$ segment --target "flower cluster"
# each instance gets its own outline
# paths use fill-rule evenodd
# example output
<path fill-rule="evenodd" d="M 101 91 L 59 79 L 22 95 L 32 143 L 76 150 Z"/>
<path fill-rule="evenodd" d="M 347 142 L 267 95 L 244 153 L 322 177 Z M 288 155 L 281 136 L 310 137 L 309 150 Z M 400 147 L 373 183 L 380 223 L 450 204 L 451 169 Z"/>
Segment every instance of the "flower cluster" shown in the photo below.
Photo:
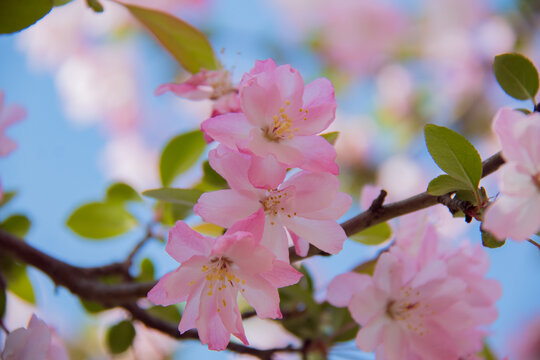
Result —
<path fill-rule="evenodd" d="M 404 248 L 404 242 L 396 240 L 396 244 L 378 259 L 373 276 L 355 273 L 342 274 L 333 280 L 328 289 L 328 299 L 334 306 L 348 306 L 354 320 L 362 326 L 356 337 L 356 345 L 363 351 L 375 351 L 377 358 L 388 359 L 442 359 L 455 360 L 472 356 L 482 349 L 482 340 L 486 333 L 482 327 L 493 322 L 497 317 L 495 302 L 501 295 L 501 288 L 498 282 L 485 278 L 488 267 L 488 257 L 479 246 L 464 245 L 458 248 L 443 249 L 433 226 L 418 222 L 415 231 L 408 232 L 418 234 L 418 238 L 408 241 Z"/>
<path fill-rule="evenodd" d="M 325 251 L 336 255 L 341 249 L 347 236 L 337 221 L 348 209 L 352 202 L 351 197 L 339 191 L 338 168 L 335 162 L 336 153 L 332 145 L 318 134 L 326 129 L 334 120 L 336 108 L 333 85 L 326 79 L 318 79 L 306 85 L 299 73 L 288 65 L 277 66 L 273 60 L 257 61 L 254 68 L 242 78 L 237 91 L 223 91 L 232 88 L 224 72 L 204 72 L 195 75 L 183 84 L 167 84 L 157 89 L 158 93 L 170 90 L 181 96 L 195 99 L 208 98 L 216 100 L 229 95 L 237 97 L 239 106 L 237 113 L 231 109 L 226 113 L 214 111 L 215 115 L 201 124 L 205 137 L 220 144 L 209 153 L 209 162 L 212 168 L 227 180 L 230 189 L 203 194 L 193 210 L 206 221 L 228 229 L 224 235 L 214 239 L 198 234 L 180 220 L 170 231 L 166 251 L 181 264 L 178 269 L 164 276 L 147 296 L 156 304 L 165 305 L 188 301 L 179 326 L 181 333 L 196 327 L 202 343 L 214 350 L 222 350 L 227 346 L 231 333 L 247 345 L 236 296 L 240 293 L 262 318 L 281 318 L 277 288 L 297 283 L 302 275 L 289 264 L 289 243 L 294 244 L 298 255 L 306 256 L 310 243 Z"/>

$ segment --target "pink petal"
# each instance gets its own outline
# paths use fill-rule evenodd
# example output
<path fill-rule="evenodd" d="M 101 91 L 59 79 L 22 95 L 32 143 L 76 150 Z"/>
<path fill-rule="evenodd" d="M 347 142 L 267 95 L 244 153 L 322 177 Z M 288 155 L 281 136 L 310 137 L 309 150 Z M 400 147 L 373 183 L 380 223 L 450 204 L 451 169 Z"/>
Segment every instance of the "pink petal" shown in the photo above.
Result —
<path fill-rule="evenodd" d="M 6 137 L 1 134 L 0 135 L 0 156 L 4 157 L 8 155 L 17 148 L 17 143 L 9 138 Z"/>
<path fill-rule="evenodd" d="M 276 142 L 268 140 L 259 129 L 254 129 L 251 133 L 251 138 L 248 144 L 242 149 L 260 157 L 265 157 L 272 154 L 277 160 L 279 162 L 289 167 L 297 167 L 305 162 L 305 157 L 301 150 L 294 145 L 291 146 L 290 140 L 283 140 Z"/>
<path fill-rule="evenodd" d="M 272 120 L 273 115 L 278 114 L 282 103 L 278 88 L 275 83 L 264 87 L 257 82 L 257 78 L 253 78 L 242 87 L 240 93 L 240 98 L 242 109 L 248 121 L 254 126 L 260 129 L 264 129 L 272 125 L 273 119 Z"/>
<path fill-rule="evenodd" d="M 213 253 L 219 256 L 224 256 L 232 260 L 238 267 L 237 275 L 241 277 L 254 275 L 262 272 L 266 272 L 272 269 L 272 264 L 275 257 L 269 250 L 262 246 L 256 244 L 251 233 L 241 232 L 237 232 L 232 234 L 228 234 L 218 238 Z"/>
<path fill-rule="evenodd" d="M 213 88 L 210 86 L 206 86 L 196 85 L 188 83 L 169 83 L 160 85 L 155 91 L 154 94 L 157 95 L 161 95 L 168 91 L 172 92 L 176 95 L 186 99 L 195 100 L 201 100 L 210 98 L 213 92 Z"/>
<path fill-rule="evenodd" d="M 212 168 L 222 176 L 228 183 L 231 188 L 240 192 L 249 197 L 258 192 L 249 181 L 248 178 L 248 170 L 251 163 L 250 156 L 229 149 L 221 145 L 219 147 L 209 152 L 209 162 Z"/>
<path fill-rule="evenodd" d="M 235 232 L 242 231 L 246 232 L 251 233 L 256 244 L 260 244 L 264 230 L 265 217 L 263 208 L 260 206 L 259 210 L 248 217 L 235 223 L 227 230 L 226 234 L 230 233 L 231 234 Z"/>
<path fill-rule="evenodd" d="M 208 256 L 214 243 L 214 239 L 204 236 L 193 230 L 183 221 L 177 221 L 174 227 L 171 228 L 169 232 L 169 238 L 165 249 L 168 254 L 180 263 L 182 263 L 197 255 Z"/>
<path fill-rule="evenodd" d="M 331 205 L 337 193 L 340 184 L 338 179 L 334 175 L 327 173 L 313 173 L 306 171 L 300 171 L 285 181 L 280 188 L 284 188 L 290 186 L 295 186 L 296 190 L 295 195 L 295 202 L 294 209 L 299 214 L 307 213 L 325 208 Z M 339 216 L 334 218 L 336 220 Z"/>
<path fill-rule="evenodd" d="M 264 246 L 268 249 L 275 255 L 277 259 L 282 261 L 289 262 L 288 240 L 287 233 L 282 223 L 275 217 L 272 216 L 265 219 L 265 223 L 263 236 L 260 244 Z"/>
<path fill-rule="evenodd" d="M 265 72 L 271 72 L 277 68 L 277 66 L 273 59 L 269 59 L 265 60 L 255 60 L 255 66 L 251 69 L 249 73 L 244 73 L 244 74 L 240 82 L 239 88 L 241 89 L 247 85 L 248 80 L 255 78 L 259 74 Z"/>
<path fill-rule="evenodd" d="M 241 293 L 246 300 L 256 311 L 257 315 L 261 318 L 272 318 L 274 319 L 282 317 L 279 307 L 279 296 L 276 287 L 273 286 L 261 276 L 257 275 L 255 276 L 248 276 L 244 279 L 246 283 L 244 287 L 245 291 Z"/>
<path fill-rule="evenodd" d="M 231 226 L 237 220 L 245 218 L 257 211 L 261 206 L 257 199 L 245 197 L 235 190 L 219 190 L 212 192 L 204 193 L 199 199 L 194 208 L 194 212 L 208 222 L 213 223 L 226 228 Z"/>
<path fill-rule="evenodd" d="M 383 332 L 384 328 L 388 325 L 389 321 L 383 317 L 380 317 L 370 322 L 361 328 L 358 333 L 356 337 L 356 341 L 357 347 L 361 350 L 369 352 L 374 351 L 377 346 L 383 342 Z"/>
<path fill-rule="evenodd" d="M 248 174 L 249 181 L 257 188 L 268 189 L 273 189 L 278 187 L 283 181 L 286 175 L 287 166 L 278 162 L 274 155 L 270 154 L 264 157 L 252 156 Z"/>
<path fill-rule="evenodd" d="M 204 278 L 205 275 L 202 271 L 202 266 L 208 262 L 207 258 L 196 256 L 187 261 L 174 271 L 169 273 L 165 274 L 149 292 L 147 296 L 150 301 L 157 305 L 167 306 L 172 304 L 176 304 L 180 302 L 186 301 L 189 295 L 195 287 L 194 285 Z"/>
<path fill-rule="evenodd" d="M 295 136 L 294 138 L 286 141 L 287 145 L 299 150 L 303 154 L 305 161 L 300 167 L 303 169 L 318 172 L 328 172 L 338 176 L 339 172 L 339 168 L 335 162 L 336 154 L 334 147 L 323 138 L 319 136 Z"/>
<path fill-rule="evenodd" d="M 250 131 L 253 126 L 248 121 L 243 113 L 228 113 L 228 114 L 216 116 L 206 120 L 201 125 L 201 129 L 206 135 L 233 150 L 237 149 L 237 146 L 246 143 L 250 135 Z"/>
<path fill-rule="evenodd" d="M 191 329 L 197 327 L 196 322 L 199 316 L 199 309 L 202 295 L 207 296 L 207 291 L 203 293 L 208 283 L 205 281 L 200 281 L 194 285 L 192 290 L 189 294 L 186 305 L 181 318 L 178 328 L 181 334 Z"/>
<path fill-rule="evenodd" d="M 378 317 L 385 317 L 387 303 L 388 301 L 387 294 L 385 294 L 373 286 L 369 284 L 359 292 L 353 293 L 348 307 L 353 318 L 358 324 L 365 324 Z"/>
<path fill-rule="evenodd" d="M 373 277 L 376 287 L 382 290 L 388 294 L 393 295 L 399 292 L 399 287 L 404 283 L 401 280 L 401 276 L 403 272 L 403 266 L 395 255 L 390 253 L 383 253 L 379 258 L 376 265 Z"/>
<path fill-rule="evenodd" d="M 200 299 L 199 312 L 199 316 L 196 321 L 198 333 L 202 344 L 208 344 L 208 348 L 211 350 L 224 350 L 227 346 L 229 342 L 231 333 L 228 330 L 224 325 L 217 311 L 217 292 L 214 292 L 212 296 L 204 294 L 205 290 Z M 230 304 L 228 309 L 224 309 L 220 311 L 233 311 L 232 306 L 234 304 Z M 237 306 L 235 302 L 234 306 Z"/>
<path fill-rule="evenodd" d="M 310 243 L 301 238 L 293 232 L 289 230 L 289 235 L 291 236 L 295 249 L 295 253 L 300 256 L 303 257 L 307 256 L 307 255 L 309 251 Z"/>
<path fill-rule="evenodd" d="M 327 300 L 333 305 L 339 307 L 344 307 L 349 305 L 354 294 L 358 293 L 372 283 L 371 277 L 367 275 L 351 272 L 339 275 L 332 280 L 327 289 Z"/>
<path fill-rule="evenodd" d="M 249 345 L 247 338 L 246 338 L 242 322 L 242 318 L 237 305 L 237 290 L 233 288 L 227 288 L 227 290 L 217 292 L 216 299 L 220 311 L 218 313 L 220 316 L 223 324 L 227 330 L 239 339 L 246 345 Z"/>
<path fill-rule="evenodd" d="M 343 244 L 347 237 L 343 229 L 336 221 L 328 220 L 316 220 L 306 219 L 298 216 L 294 216 L 290 218 L 283 217 L 283 223 L 286 227 L 305 240 L 324 251 L 332 254 L 336 254 L 341 251 Z"/>
<path fill-rule="evenodd" d="M 274 287 L 279 288 L 296 284 L 300 280 L 303 275 L 286 262 L 278 260 L 275 260 L 273 264 L 273 269 L 269 271 L 260 275 L 267 281 Z"/>
<path fill-rule="evenodd" d="M 489 206 L 484 215 L 483 228 L 490 232 L 498 238 L 503 240 L 509 237 L 515 240 L 526 240 L 540 229 L 540 195 L 536 195 L 531 198 L 516 197 L 501 195 L 494 203 Z"/>
<path fill-rule="evenodd" d="M 352 197 L 346 193 L 338 192 L 331 205 L 325 208 L 316 211 L 303 213 L 302 216 L 309 219 L 328 220 L 333 219 L 337 220 L 342 216 L 348 211 L 352 204 Z"/>
<path fill-rule="evenodd" d="M 403 359 L 403 355 L 407 353 L 407 344 L 404 338 L 402 331 L 397 324 L 389 324 L 384 331 L 384 352 L 387 360 L 399 360 Z"/>
<path fill-rule="evenodd" d="M 304 89 L 303 100 L 303 109 L 308 111 L 308 113 L 303 113 L 294 123 L 294 127 L 299 128 L 297 135 L 312 135 L 320 133 L 324 130 L 334 121 L 337 105 L 334 94 L 334 88 L 331 82 L 325 78 L 319 78 L 306 85 Z"/>

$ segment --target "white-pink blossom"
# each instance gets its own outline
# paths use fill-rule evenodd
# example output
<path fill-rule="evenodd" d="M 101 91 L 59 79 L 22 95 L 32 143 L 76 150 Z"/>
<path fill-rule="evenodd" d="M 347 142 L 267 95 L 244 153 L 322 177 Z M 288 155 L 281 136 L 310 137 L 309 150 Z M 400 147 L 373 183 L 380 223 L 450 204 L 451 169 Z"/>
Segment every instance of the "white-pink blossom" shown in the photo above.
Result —
<path fill-rule="evenodd" d="M 508 238 L 516 240 L 525 240 L 540 230 L 540 113 L 535 113 L 528 115 L 504 107 L 496 115 L 493 122 L 493 129 L 500 139 L 502 150 L 502 155 L 506 162 L 500 169 L 500 194 L 496 199 L 487 209 L 484 215 L 483 228 L 502 240 Z"/>
<path fill-rule="evenodd" d="M 6 156 L 16 149 L 17 145 L 16 142 L 6 136 L 5 132 L 8 127 L 21 120 L 27 115 L 25 109 L 20 106 L 16 105 L 11 105 L 9 106 L 5 105 L 5 97 L 4 93 L 0 90 L 0 156 L 2 157 Z"/>
<path fill-rule="evenodd" d="M 210 165 L 227 180 L 231 189 L 221 190 L 203 194 L 193 211 L 207 221 L 226 227 L 258 210 L 262 210 L 266 215 L 262 244 L 272 250 L 278 259 L 287 261 L 289 238 L 294 242 L 298 255 L 306 256 L 310 243 L 324 251 L 335 254 L 340 251 L 347 236 L 337 221 L 350 207 L 352 200 L 349 195 L 339 192 L 339 180 L 332 174 L 300 171 L 283 182 L 285 173 L 272 172 L 277 176 L 271 183 L 279 183 L 277 187 L 257 188 L 249 181 L 254 177 L 260 184 L 263 180 L 262 171 L 258 170 L 251 174 L 251 157 L 222 147 L 209 152 Z"/>
<path fill-rule="evenodd" d="M 277 288 L 294 284 L 301 278 L 301 274 L 285 262 L 277 260 L 271 252 L 260 244 L 264 223 L 264 215 L 262 210 L 245 219 L 232 225 L 224 235 L 215 239 L 199 234 L 182 221 L 178 221 L 170 231 L 166 252 L 181 264 L 179 268 L 163 276 L 156 285 L 148 294 L 149 300 L 159 305 L 168 305 L 187 301 L 179 327 L 181 333 L 196 327 L 202 343 L 207 344 L 210 350 L 221 350 L 225 349 L 232 334 L 248 345 L 237 303 L 237 297 L 239 292 L 256 311 L 260 318 L 281 318 Z"/>

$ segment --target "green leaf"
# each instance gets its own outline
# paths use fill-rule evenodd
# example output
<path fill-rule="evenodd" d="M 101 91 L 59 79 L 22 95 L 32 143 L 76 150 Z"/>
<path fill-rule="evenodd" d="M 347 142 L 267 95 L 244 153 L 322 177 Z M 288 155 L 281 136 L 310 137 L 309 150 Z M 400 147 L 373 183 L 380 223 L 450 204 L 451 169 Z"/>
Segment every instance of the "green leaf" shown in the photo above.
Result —
<path fill-rule="evenodd" d="M 66 223 L 68 227 L 80 236 L 93 239 L 101 239 L 120 235 L 130 230 L 137 225 L 137 220 L 119 204 L 113 203 L 107 203 L 93 202 L 81 206 L 72 213 Z"/>
<path fill-rule="evenodd" d="M 488 232 L 481 229 L 482 233 L 482 243 L 484 247 L 493 248 L 497 248 L 501 247 L 505 244 L 506 240 L 500 241 L 494 236 Z"/>
<path fill-rule="evenodd" d="M 51 9 L 53 5 L 52 0 L 0 0 L 0 33 L 2 34 L 13 33 L 24 29 L 32 25 L 45 16 Z"/>
<path fill-rule="evenodd" d="M 370 227 L 351 236 L 350 238 L 355 241 L 367 245 L 378 245 L 391 238 L 392 234 L 392 230 L 388 223 L 380 223 Z"/>
<path fill-rule="evenodd" d="M 220 66 L 217 60 L 211 45 L 206 36 L 194 27 L 179 19 L 169 14 L 159 11 L 132 5 L 122 4 L 130 11 L 132 15 L 146 27 L 180 64 L 183 68 L 192 73 L 198 73 L 201 69 L 214 70 Z"/>
<path fill-rule="evenodd" d="M 138 277 L 137 276 L 137 280 L 142 282 L 146 281 L 150 281 L 154 280 L 154 266 L 151 260 L 147 258 L 145 258 L 141 261 L 140 268 L 140 273 Z"/>
<path fill-rule="evenodd" d="M 461 135 L 454 131 L 447 128 L 431 124 L 425 125 L 425 138 L 427 147 L 432 157 L 439 167 L 449 175 L 455 179 L 467 184 L 469 189 L 473 191 L 477 190 L 482 174 L 482 161 L 477 151 L 471 143 Z"/>
<path fill-rule="evenodd" d="M 161 155 L 160 162 L 160 175 L 163 186 L 167 187 L 173 182 L 175 178 L 193 166 L 205 150 L 206 144 L 202 133 L 200 130 L 197 130 L 182 134 L 172 139 L 165 147 Z"/>
<path fill-rule="evenodd" d="M 515 53 L 508 53 L 499 55 L 495 57 L 493 65 L 494 74 L 499 84 L 506 93 L 512 97 L 521 100 L 534 99 L 539 87 L 539 77 L 538 72 L 533 63 L 523 55 Z"/>
<path fill-rule="evenodd" d="M 161 188 L 159 189 L 146 190 L 143 193 L 144 196 L 152 197 L 152 198 L 166 202 L 176 204 L 192 207 L 196 204 L 199 198 L 203 193 L 202 191 L 193 189 L 167 188 Z"/>
<path fill-rule="evenodd" d="M 211 191 L 224 189 L 228 188 L 228 184 L 226 180 L 218 173 L 213 169 L 211 167 L 208 161 L 204 161 L 202 165 L 203 171 L 203 176 L 200 183 L 197 185 L 197 189 L 204 191 Z"/>
<path fill-rule="evenodd" d="M 133 201 L 140 202 L 143 200 L 138 193 L 130 186 L 124 183 L 119 182 L 113 184 L 107 189 L 106 196 L 107 202 L 112 202 L 123 203 L 129 201 Z"/>
<path fill-rule="evenodd" d="M 3 195 L 2 199 L 0 202 L 0 207 L 4 206 L 5 205 L 9 202 L 16 196 L 17 192 L 13 191 L 8 191 L 10 192 L 4 192 Z"/>
<path fill-rule="evenodd" d="M 483 360 L 497 360 L 497 358 L 496 356 L 491 349 L 489 345 L 485 342 L 484 341 L 484 346 L 482 350 L 479 355 L 485 359 Z"/>
<path fill-rule="evenodd" d="M 330 323 L 331 331 L 328 335 L 332 336 L 332 342 L 345 342 L 354 339 L 357 334 L 359 329 L 359 325 L 353 320 L 347 307 L 339 308 L 332 306 L 328 303 L 324 303 L 325 307 L 325 312 L 330 319 Z"/>
<path fill-rule="evenodd" d="M 88 7 L 90 7 L 94 12 L 99 13 L 103 12 L 104 10 L 103 5 L 97 0 L 86 0 Z"/>
<path fill-rule="evenodd" d="M 334 145 L 337 140 L 339 133 L 338 131 L 334 131 L 336 132 L 331 132 L 324 134 L 319 135 L 321 136 L 327 140 L 330 144 Z"/>
<path fill-rule="evenodd" d="M 2 320 L 4 316 L 6 307 L 6 296 L 5 289 L 2 287 L 0 287 L 0 320 Z"/>
<path fill-rule="evenodd" d="M 179 324 L 181 317 L 180 313 L 178 309 L 174 304 L 169 306 L 154 306 L 148 309 L 147 308 L 147 312 L 152 315 L 165 321 L 167 321 L 175 324 Z"/>
<path fill-rule="evenodd" d="M 32 304 L 35 304 L 35 298 L 33 289 L 29 278 L 28 277 L 25 266 L 17 264 L 8 275 L 7 283 L 8 290 L 10 291 L 22 299 Z"/>
<path fill-rule="evenodd" d="M 26 216 L 19 214 L 15 214 L 10 216 L 6 219 L 0 224 L 0 229 L 4 230 L 20 238 L 24 238 L 26 235 L 31 225 L 30 220 Z"/>
<path fill-rule="evenodd" d="M 446 194 L 450 192 L 453 192 L 457 190 L 469 190 L 469 185 L 448 175 L 440 175 L 431 181 L 428 186 L 427 191 L 429 194 L 437 196 Z"/>
<path fill-rule="evenodd" d="M 60 6 L 64 5 L 74 0 L 53 0 L 52 3 L 53 1 L 53 6 L 57 7 Z"/>
<path fill-rule="evenodd" d="M 135 329 L 130 321 L 124 320 L 115 325 L 108 329 L 106 338 L 109 351 L 113 354 L 119 354 L 127 350 L 131 346 L 133 341 L 136 334 Z"/>
<path fill-rule="evenodd" d="M 359 273 L 366 274 L 372 276 L 374 272 L 380 253 L 379 256 L 376 258 L 363 263 L 357 266 L 353 271 Z"/>
<path fill-rule="evenodd" d="M 95 314 L 105 310 L 107 309 L 104 306 L 99 303 L 91 301 L 80 299 L 81 304 L 86 311 L 91 314 Z"/>
<path fill-rule="evenodd" d="M 473 204 L 476 202 L 475 195 L 473 191 L 467 190 L 458 190 L 455 195 L 454 198 L 464 201 L 467 201 Z"/>

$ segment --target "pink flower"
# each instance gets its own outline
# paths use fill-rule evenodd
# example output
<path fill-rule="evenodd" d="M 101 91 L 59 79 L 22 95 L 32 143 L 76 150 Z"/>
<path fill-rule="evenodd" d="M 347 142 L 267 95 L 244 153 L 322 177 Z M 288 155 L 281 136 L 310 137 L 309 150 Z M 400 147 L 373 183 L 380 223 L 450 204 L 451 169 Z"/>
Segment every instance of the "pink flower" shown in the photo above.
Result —
<path fill-rule="evenodd" d="M 240 85 L 240 98 L 242 113 L 227 114 L 210 118 L 201 124 L 206 135 L 232 149 L 255 155 L 263 159 L 266 164 L 272 164 L 272 168 L 280 166 L 284 169 L 288 167 L 299 167 L 306 170 L 338 174 L 338 168 L 335 162 L 336 151 L 324 138 L 315 135 L 327 128 L 335 117 L 336 105 L 333 86 L 328 79 L 320 78 L 304 86 L 303 80 L 299 73 L 288 65 L 277 66 L 272 59 L 264 61 L 258 61 L 250 73 L 244 75 Z"/>
<path fill-rule="evenodd" d="M 540 313 L 539 313 L 526 320 L 528 321 L 517 334 L 513 336 L 511 343 L 511 347 L 513 351 L 514 358 L 520 360 L 536 360 L 540 358 Z"/>
<path fill-rule="evenodd" d="M 493 124 L 493 129 L 499 137 L 502 147 L 502 154 L 506 162 L 501 169 L 500 189 L 501 193 L 497 199 L 487 209 L 484 216 L 483 228 L 490 232 L 500 239 L 511 238 L 515 240 L 525 240 L 540 230 L 540 141 L 540 113 L 535 113 L 528 115 L 504 107 L 496 114 Z"/>
<path fill-rule="evenodd" d="M 362 326 L 356 338 L 356 344 L 362 351 L 376 351 L 376 356 L 387 360 L 402 359 L 429 359 L 454 360 L 474 354 L 482 348 L 482 342 L 485 332 L 481 327 L 494 321 L 498 315 L 494 303 L 501 295 L 501 288 L 497 282 L 484 278 L 487 268 L 487 257 L 480 247 L 473 248 L 467 247 L 447 253 L 438 252 L 434 228 L 425 232 L 421 251 L 416 258 L 406 254 L 398 247 L 393 247 L 390 252 L 382 254 L 377 263 L 373 277 L 355 273 L 342 274 L 333 280 L 328 289 L 328 299 L 334 306 L 348 306 L 352 316 Z"/>
<path fill-rule="evenodd" d="M 4 93 L 0 91 L 0 156 L 6 156 L 14 150 L 16 149 L 17 145 L 16 143 L 5 135 L 5 131 L 7 127 L 23 119 L 26 115 L 25 110 L 21 107 L 17 105 L 5 106 L 4 103 Z"/>
<path fill-rule="evenodd" d="M 227 70 L 203 71 L 193 75 L 184 82 L 180 83 L 171 83 L 160 85 L 155 91 L 155 95 L 160 95 L 168 91 L 171 91 L 178 96 L 184 98 L 192 100 L 200 100 L 209 99 L 215 101 L 213 109 L 212 116 L 224 114 L 231 112 L 240 112 L 240 103 L 238 97 L 238 90 L 232 84 L 230 74 Z"/>
<path fill-rule="evenodd" d="M 248 345 L 242 324 L 242 320 L 237 304 L 237 297 L 239 292 L 256 311 L 260 318 L 281 318 L 277 288 L 294 284 L 299 281 L 301 274 L 289 265 L 276 259 L 271 252 L 259 244 L 263 230 L 264 218 L 263 212 L 259 211 L 248 218 L 232 225 L 224 235 L 215 239 L 201 235 L 190 228 L 180 220 L 170 231 L 166 251 L 181 264 L 179 268 L 161 278 L 157 284 L 148 294 L 149 300 L 159 305 L 169 305 L 185 301 L 187 302 L 179 327 L 181 333 L 197 327 L 202 344 L 207 344 L 210 350 L 221 350 L 225 349 L 232 334 Z"/>
<path fill-rule="evenodd" d="M 289 236 L 294 242 L 298 255 L 305 256 L 311 243 L 322 250 L 334 254 L 340 251 L 347 236 L 337 221 L 350 207 L 352 200 L 350 196 L 338 191 L 340 183 L 336 177 L 328 173 L 315 173 L 307 171 L 300 171 L 276 187 L 269 187 L 262 189 L 254 187 L 249 179 L 254 179 L 261 183 L 264 179 L 260 169 L 250 173 L 252 169 L 250 157 L 222 147 L 219 147 L 209 153 L 209 160 L 212 167 L 227 180 L 231 189 L 221 190 L 203 194 L 194 208 L 195 213 L 207 221 L 227 228 L 236 221 L 246 217 L 256 211 L 263 211 L 266 215 L 262 244 L 272 251 L 280 260 L 288 261 Z M 275 178 L 281 182 L 285 176 L 284 172 Z"/>
<path fill-rule="evenodd" d="M 69 360 L 68 355 L 63 345 L 51 331 L 45 323 L 34 315 L 33 315 L 28 324 L 26 329 L 20 328 L 10 332 L 6 339 L 5 347 L 1 355 L 2 360 Z"/>

